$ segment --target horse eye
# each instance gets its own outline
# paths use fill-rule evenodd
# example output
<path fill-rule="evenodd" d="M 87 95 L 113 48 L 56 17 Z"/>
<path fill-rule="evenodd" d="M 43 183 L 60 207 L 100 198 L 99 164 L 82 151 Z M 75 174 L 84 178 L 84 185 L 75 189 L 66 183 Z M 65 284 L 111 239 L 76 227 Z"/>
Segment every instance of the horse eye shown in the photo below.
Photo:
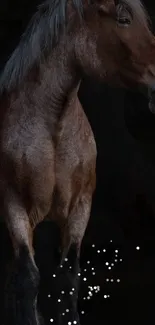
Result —
<path fill-rule="evenodd" d="M 118 17 L 117 20 L 118 25 L 123 26 L 129 26 L 131 24 L 131 20 L 129 18 L 125 17 Z"/>
<path fill-rule="evenodd" d="M 122 5 L 121 3 L 117 5 L 116 10 L 116 16 L 117 24 L 123 27 L 127 27 L 131 24 L 133 17 L 132 12 L 129 10 L 131 9 L 126 6 L 128 5 Z"/>

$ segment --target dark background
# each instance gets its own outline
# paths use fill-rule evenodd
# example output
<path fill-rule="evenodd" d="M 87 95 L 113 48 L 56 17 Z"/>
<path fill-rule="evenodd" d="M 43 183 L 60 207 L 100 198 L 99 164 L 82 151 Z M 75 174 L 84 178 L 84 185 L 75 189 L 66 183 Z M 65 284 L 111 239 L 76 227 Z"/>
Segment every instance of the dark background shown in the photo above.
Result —
<path fill-rule="evenodd" d="M 97 188 L 94 197 L 90 222 L 84 239 L 81 264 L 84 271 L 86 261 L 89 259 L 96 269 L 96 273 L 94 277 L 91 271 L 87 270 L 87 285 L 81 281 L 80 310 L 86 310 L 82 317 L 82 324 L 103 321 L 106 325 L 115 322 L 119 324 L 129 323 L 138 324 L 155 320 L 154 312 L 155 268 L 155 117 L 149 112 L 147 98 L 136 91 L 128 91 L 121 89 L 113 89 L 105 85 L 93 83 L 93 80 L 85 80 L 80 89 L 79 96 L 92 126 L 97 144 L 98 151 L 97 168 Z M 0 68 L 2 69 L 9 56 L 18 43 L 19 38 L 36 7 L 38 0 L 17 0 L 11 1 L 3 0 L 0 4 Z M 38 227 L 35 234 L 36 259 L 42 273 L 42 282 L 40 290 L 40 302 L 47 324 L 49 323 L 51 308 L 47 295 L 51 289 L 50 270 L 51 236 L 53 240 L 52 226 L 43 224 Z M 6 233 L 3 225 L 0 225 L 0 240 L 2 249 L 0 250 L 2 288 L 4 282 L 5 264 L 9 250 Z M 86 295 L 87 287 L 92 283 L 101 286 L 101 291 L 88 301 L 82 300 Z M 155 5 L 146 0 L 146 6 L 155 25 Z M 111 270 L 107 271 L 106 260 L 115 265 Z M 104 294 L 109 294 L 110 298 L 105 298 Z M 138 245 L 141 250 L 135 250 Z M 102 252 L 106 247 L 106 253 Z M 118 284 L 117 279 L 122 280 Z M 118 249 L 120 253 L 114 251 Z M 115 282 L 110 282 L 113 278 Z M 91 248 L 94 243 L 95 247 Z"/>

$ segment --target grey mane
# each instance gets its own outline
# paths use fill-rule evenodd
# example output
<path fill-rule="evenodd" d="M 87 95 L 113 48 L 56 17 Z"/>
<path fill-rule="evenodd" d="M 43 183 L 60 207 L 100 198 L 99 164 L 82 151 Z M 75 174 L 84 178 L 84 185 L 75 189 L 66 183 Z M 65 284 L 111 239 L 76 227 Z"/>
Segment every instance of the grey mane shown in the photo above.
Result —
<path fill-rule="evenodd" d="M 25 32 L 22 36 L 20 42 L 18 46 L 14 51 L 4 68 L 0 77 L 0 93 L 2 93 L 4 89 L 8 91 L 20 83 L 23 78 L 27 73 L 34 63 L 39 65 L 39 63 L 43 57 L 44 53 L 48 53 L 52 48 L 58 40 L 60 35 L 61 29 L 64 28 L 66 21 L 66 10 L 67 0 L 47 0 L 43 4 L 39 6 L 37 11 L 32 18 Z M 82 14 L 82 8 L 83 10 L 82 0 L 72 0 L 74 6 L 81 16 Z"/>

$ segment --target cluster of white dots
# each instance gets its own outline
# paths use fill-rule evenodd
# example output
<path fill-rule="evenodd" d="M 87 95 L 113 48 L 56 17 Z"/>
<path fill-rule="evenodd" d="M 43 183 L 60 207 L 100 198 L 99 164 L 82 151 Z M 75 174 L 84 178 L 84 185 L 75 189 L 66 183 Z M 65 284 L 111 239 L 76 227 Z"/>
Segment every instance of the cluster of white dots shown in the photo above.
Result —
<path fill-rule="evenodd" d="M 68 320 L 68 325 L 76 325 L 77 323 L 77 321 L 75 320 L 71 321 L 73 322 L 69 321 Z M 62 313 L 62 316 L 65 316 L 66 312 L 68 314 L 69 313 L 69 309 L 66 309 L 65 312 Z M 54 319 L 52 318 L 50 318 L 50 322 L 53 323 L 54 321 Z M 81 314 L 84 314 L 85 313 L 83 309 L 81 312 Z"/>
<path fill-rule="evenodd" d="M 88 295 L 83 297 L 83 300 L 89 300 L 93 297 L 94 293 L 97 294 L 100 290 L 100 286 L 98 285 L 94 285 L 96 286 L 88 286 L 87 294 Z M 112 262 L 105 261 L 105 265 L 109 271 L 119 262 L 122 262 L 122 258 L 118 258 L 119 250 L 115 248 L 115 252 L 114 261 Z M 108 277 L 105 281 L 108 283 L 120 283 L 121 280 L 118 278 L 116 279 Z M 93 276 L 96 274 L 95 269 L 95 267 L 91 267 L 91 263 L 89 260 L 86 262 L 88 266 L 89 266 Z M 98 249 L 96 250 L 97 254 L 104 253 L 106 253 L 107 250 L 105 248 L 103 249 Z M 77 323 L 77 321 L 75 320 L 73 321 L 68 321 L 68 325 L 76 325 Z M 69 293 L 69 295 L 73 295 L 75 290 L 73 287 Z M 69 313 L 69 309 L 66 309 L 65 312 L 62 313 L 62 316 L 65 316 L 66 313 Z M 110 298 L 110 295 L 108 294 L 104 294 L 104 299 Z M 85 275 L 86 274 L 87 270 L 86 266 L 82 271 Z M 85 276 L 84 276 L 82 280 L 85 282 L 87 281 L 87 277 Z M 60 295 L 64 295 L 66 291 L 62 290 Z M 136 250 L 139 251 L 141 247 L 137 246 L 136 246 Z M 62 299 L 61 301 L 62 298 L 58 298 L 58 303 L 61 303 Z M 94 249 L 96 248 L 95 244 L 92 244 L 92 248 Z M 51 323 L 55 321 L 54 320 L 52 317 L 50 320 Z M 64 261 L 67 262 L 69 258 L 65 258 Z M 80 314 L 84 314 L 85 313 L 83 309 Z M 81 277 L 81 273 L 79 271 L 78 276 Z M 53 278 L 56 278 L 56 274 L 53 274 Z M 48 298 L 52 297 L 50 296 L 52 295 L 48 294 Z M 60 268 L 63 268 L 63 265 L 60 265 Z M 69 269 L 73 268 L 71 267 L 73 266 L 69 266 Z M 110 243 L 112 243 L 112 240 L 110 240 Z"/>
<path fill-rule="evenodd" d="M 83 300 L 87 300 L 85 299 L 90 300 L 92 298 L 94 293 L 98 293 L 100 290 L 100 286 L 93 286 L 95 287 L 91 286 L 88 286 L 88 292 L 87 297 L 83 297 Z"/>

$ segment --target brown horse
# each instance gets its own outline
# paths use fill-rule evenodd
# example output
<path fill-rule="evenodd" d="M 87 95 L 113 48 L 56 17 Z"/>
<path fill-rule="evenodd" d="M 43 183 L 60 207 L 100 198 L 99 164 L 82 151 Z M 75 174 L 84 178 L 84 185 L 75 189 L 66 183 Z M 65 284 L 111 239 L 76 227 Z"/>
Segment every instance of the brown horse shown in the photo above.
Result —
<path fill-rule="evenodd" d="M 61 268 L 64 275 L 65 284 L 75 289 L 65 303 L 69 305 L 71 313 L 70 318 L 75 324 L 79 322 L 77 310 L 77 300 L 79 261 L 81 243 L 89 218 L 93 193 L 95 186 L 96 147 L 93 133 L 79 101 L 77 95 L 81 79 L 86 75 L 119 85 L 127 86 L 141 83 L 149 85 L 154 83 L 155 77 L 155 40 L 149 28 L 147 15 L 139 0 L 123 0 L 119 1 L 109 0 L 47 0 L 38 10 L 32 19 L 18 46 L 7 63 L 0 79 L 0 192 L 0 212 L 3 216 L 11 238 L 14 256 L 7 283 L 6 320 L 6 325 L 39 325 L 39 319 L 36 306 L 39 277 L 39 271 L 34 261 L 33 238 L 33 231 L 37 224 L 47 217 L 53 220 L 59 225 L 61 236 L 61 264 L 69 252 L 72 265 L 72 269 Z M 61 324 L 63 320 L 60 310 L 57 321 Z"/>

